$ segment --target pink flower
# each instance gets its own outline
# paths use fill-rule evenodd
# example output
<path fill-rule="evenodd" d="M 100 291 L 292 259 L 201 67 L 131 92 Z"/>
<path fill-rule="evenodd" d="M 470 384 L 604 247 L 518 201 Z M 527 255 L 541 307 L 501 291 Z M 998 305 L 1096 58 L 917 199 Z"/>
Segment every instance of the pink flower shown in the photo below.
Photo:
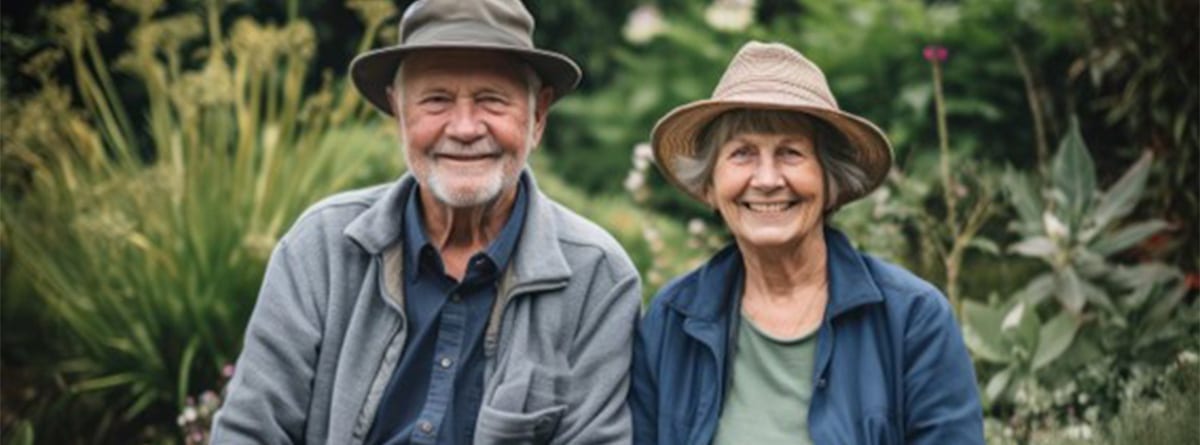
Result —
<path fill-rule="evenodd" d="M 233 364 L 227 364 L 222 368 L 221 375 L 226 379 L 230 378 L 234 375 L 235 367 Z"/>
<path fill-rule="evenodd" d="M 938 45 L 932 45 L 924 47 L 923 54 L 925 59 L 931 62 L 944 62 L 948 57 L 948 52 L 946 48 Z"/>

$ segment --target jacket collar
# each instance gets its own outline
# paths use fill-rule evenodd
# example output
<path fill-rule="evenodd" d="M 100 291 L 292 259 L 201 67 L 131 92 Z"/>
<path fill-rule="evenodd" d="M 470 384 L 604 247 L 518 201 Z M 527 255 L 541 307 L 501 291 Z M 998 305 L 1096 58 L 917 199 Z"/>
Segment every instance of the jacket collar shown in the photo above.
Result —
<path fill-rule="evenodd" d="M 572 274 L 559 244 L 554 204 L 551 200 L 543 195 L 537 187 L 532 172 L 527 168 L 521 173 L 528 199 L 528 211 L 517 246 L 510 261 L 509 276 L 514 286 L 543 282 L 565 282 Z M 385 191 L 383 196 L 348 224 L 343 233 L 371 255 L 379 255 L 388 250 L 399 247 L 403 241 L 402 220 L 406 203 L 416 182 L 412 175 L 406 173 L 403 177 Z"/>
<path fill-rule="evenodd" d="M 668 304 L 689 318 L 715 321 L 728 314 L 734 309 L 729 306 L 735 301 L 744 279 L 744 265 L 736 244 L 731 244 L 717 253 L 696 272 L 695 291 L 675 294 Z M 826 320 L 830 320 L 863 305 L 882 302 L 883 295 L 875 283 L 863 258 L 853 247 L 843 233 L 827 225 L 824 230 L 827 253 L 827 273 L 829 281 L 829 302 L 826 308 Z"/>

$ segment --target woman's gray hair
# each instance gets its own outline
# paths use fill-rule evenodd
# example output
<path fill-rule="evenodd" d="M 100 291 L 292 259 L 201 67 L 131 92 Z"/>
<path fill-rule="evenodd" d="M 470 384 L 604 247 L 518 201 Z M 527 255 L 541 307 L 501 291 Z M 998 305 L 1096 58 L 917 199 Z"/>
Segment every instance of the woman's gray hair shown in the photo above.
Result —
<path fill-rule="evenodd" d="M 698 133 L 695 143 L 696 151 L 691 155 L 679 154 L 672 161 L 676 177 L 682 185 L 700 195 L 711 185 L 716 156 L 721 146 L 738 134 L 749 133 L 786 133 L 801 128 L 811 132 L 818 160 L 822 167 L 826 192 L 825 214 L 829 214 L 836 210 L 841 195 L 862 196 L 869 190 L 870 181 L 864 169 L 857 164 L 854 154 L 844 135 L 824 120 L 796 111 L 779 110 L 735 109 L 720 114 L 710 122 Z"/>

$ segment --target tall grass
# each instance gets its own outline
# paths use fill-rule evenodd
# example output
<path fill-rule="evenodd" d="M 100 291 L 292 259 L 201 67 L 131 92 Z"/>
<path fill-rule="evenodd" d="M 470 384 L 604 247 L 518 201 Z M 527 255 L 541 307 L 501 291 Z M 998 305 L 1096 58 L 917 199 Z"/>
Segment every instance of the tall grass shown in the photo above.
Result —
<path fill-rule="evenodd" d="M 235 359 L 266 259 L 278 237 L 302 209 L 327 193 L 393 177 L 400 169 L 393 136 L 384 127 L 362 123 L 371 112 L 346 83 L 334 82 L 327 72 L 317 92 L 303 90 L 317 45 L 311 25 L 299 20 L 276 27 L 241 18 L 227 31 L 220 28 L 220 2 L 208 2 L 205 10 L 155 19 L 153 2 L 126 2 L 140 20 L 129 33 L 131 48 L 117 59 L 102 53 L 95 41 L 108 24 L 103 15 L 80 2 L 56 8 L 48 15 L 58 44 L 25 66 L 43 85 L 33 96 L 3 103 L 5 191 L 0 201 L 4 224 L 5 275 L 30 284 L 26 291 L 5 294 L 5 306 L 41 311 L 47 319 L 45 344 L 5 344 L 5 348 L 41 349 L 63 352 L 48 368 L 61 392 L 36 396 L 50 401 L 97 397 L 105 410 L 96 419 L 73 419 L 75 429 L 101 441 L 112 425 L 161 422 L 167 429 L 189 394 L 216 384 L 221 366 Z M 114 74 L 135 76 L 146 89 L 145 115 L 130 117 L 113 80 Z M 354 2 L 369 30 L 360 46 L 369 47 L 379 23 L 395 13 L 388 2 Z M 63 86 L 51 74 L 60 59 L 70 65 L 74 85 Z M 63 435 L 43 427 L 38 436 Z M 206 40 L 198 52 L 182 51 Z M 83 109 L 70 106 L 74 95 Z"/>

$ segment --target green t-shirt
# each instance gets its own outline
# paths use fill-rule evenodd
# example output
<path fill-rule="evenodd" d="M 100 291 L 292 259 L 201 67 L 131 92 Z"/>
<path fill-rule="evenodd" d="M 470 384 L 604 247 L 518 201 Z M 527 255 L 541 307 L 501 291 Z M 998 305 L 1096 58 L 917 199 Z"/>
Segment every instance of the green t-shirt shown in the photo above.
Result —
<path fill-rule="evenodd" d="M 814 332 L 795 339 L 782 339 L 770 336 L 756 327 L 749 319 L 742 315 L 738 333 L 730 385 L 724 401 L 713 445 L 744 444 L 812 444 L 807 425 L 807 415 L 812 393 L 812 377 L 816 344 Z"/>

